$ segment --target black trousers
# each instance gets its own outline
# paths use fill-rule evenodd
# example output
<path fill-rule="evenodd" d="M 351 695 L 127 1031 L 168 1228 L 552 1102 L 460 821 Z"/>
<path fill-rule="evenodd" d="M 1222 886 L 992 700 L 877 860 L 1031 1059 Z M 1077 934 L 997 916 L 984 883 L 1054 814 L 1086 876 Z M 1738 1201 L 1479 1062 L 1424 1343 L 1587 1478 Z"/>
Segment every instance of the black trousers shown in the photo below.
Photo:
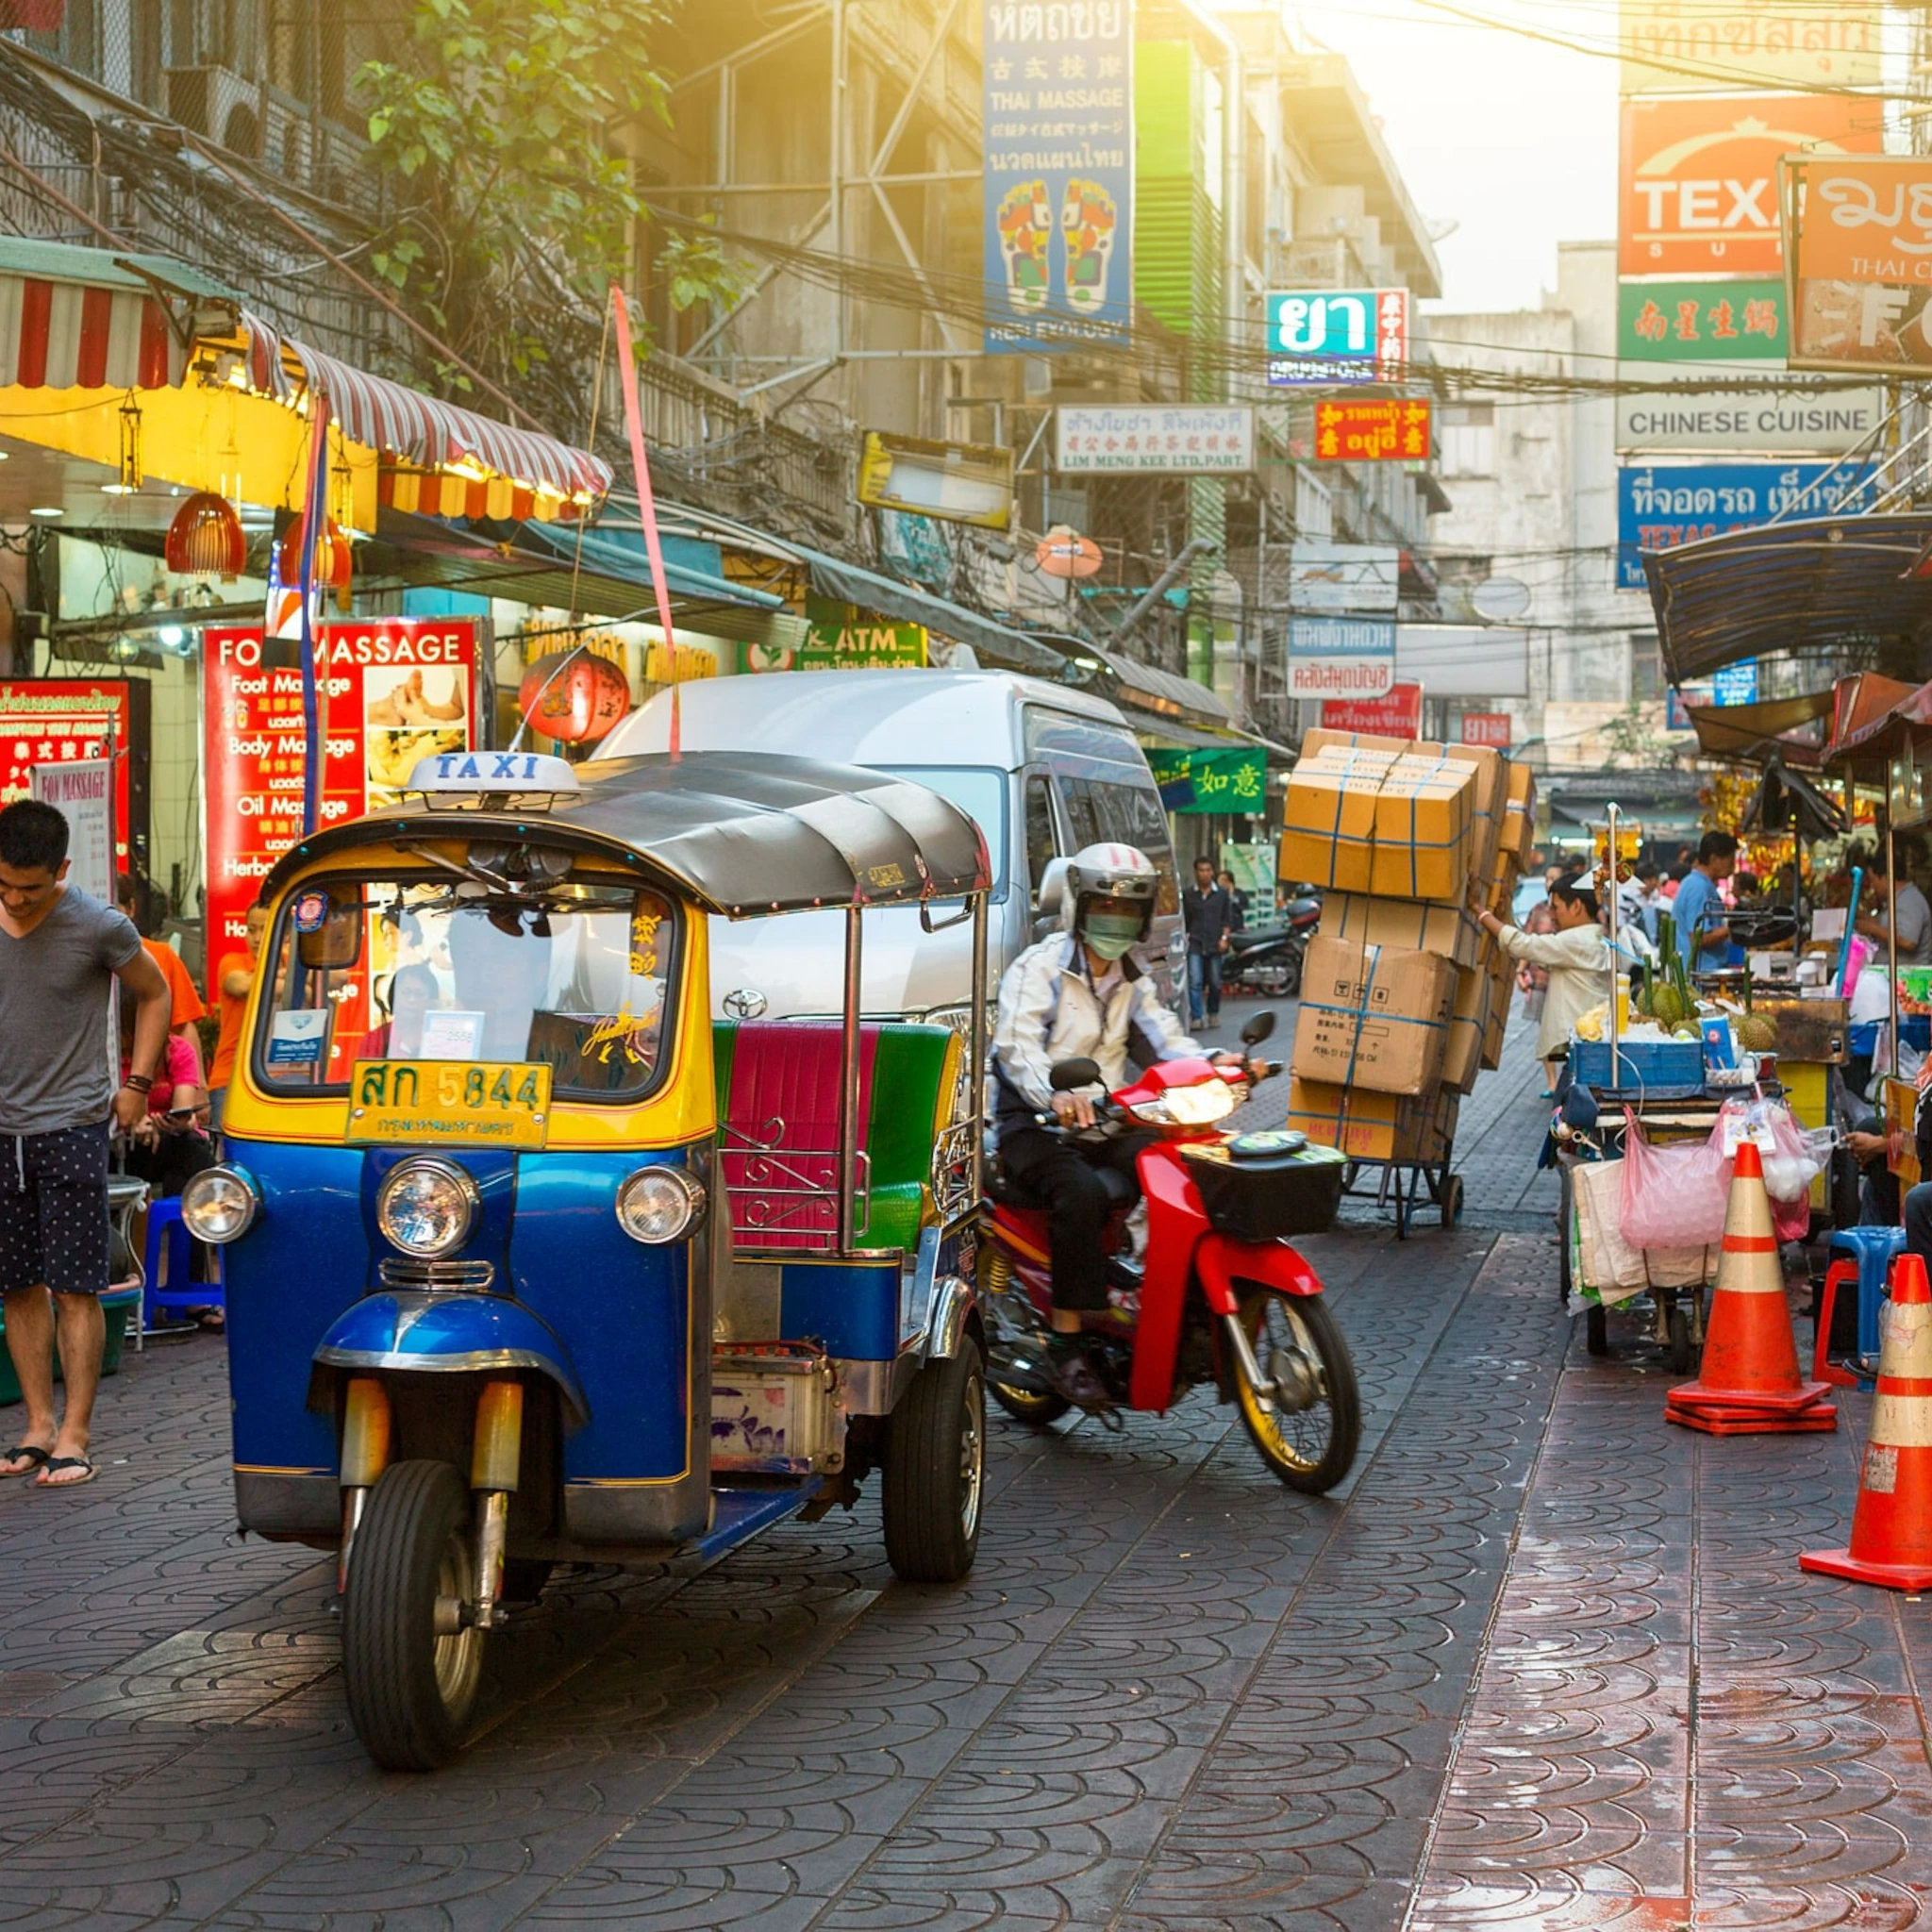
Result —
<path fill-rule="evenodd" d="M 1002 1135 L 998 1147 L 1006 1170 L 1043 1203 L 1048 1216 L 1052 1291 L 1055 1307 L 1069 1312 L 1100 1311 L 1108 1307 L 1107 1267 L 1101 1241 L 1115 1201 L 1099 1171 L 1105 1167 L 1134 1180 L 1136 1157 L 1156 1136 L 1135 1132 L 1092 1147 L 1081 1147 L 1054 1133 L 1036 1127 L 1018 1127 Z"/>

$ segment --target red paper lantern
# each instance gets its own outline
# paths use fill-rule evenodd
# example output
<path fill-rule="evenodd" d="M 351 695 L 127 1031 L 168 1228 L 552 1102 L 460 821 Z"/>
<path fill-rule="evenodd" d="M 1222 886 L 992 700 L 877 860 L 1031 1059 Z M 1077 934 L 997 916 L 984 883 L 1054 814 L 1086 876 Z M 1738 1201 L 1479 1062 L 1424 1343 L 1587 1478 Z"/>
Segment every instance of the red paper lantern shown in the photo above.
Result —
<path fill-rule="evenodd" d="M 315 542 L 313 580 L 317 586 L 345 591 L 351 581 L 352 558 L 350 542 L 343 530 L 331 519 L 327 519 Z M 305 538 L 306 513 L 290 525 L 281 545 L 285 587 L 291 587 L 297 580 Z"/>
<path fill-rule="evenodd" d="M 571 742 L 592 742 L 604 737 L 630 709 L 629 685 L 622 669 L 608 658 L 579 650 L 548 653 L 527 668 L 519 689 L 519 705 L 531 729 L 555 740 Z"/>
<path fill-rule="evenodd" d="M 164 540 L 164 560 L 170 572 L 198 575 L 217 575 L 232 581 L 245 566 L 247 543 L 238 512 L 225 498 L 214 492 L 199 491 L 186 498 L 173 517 Z"/>

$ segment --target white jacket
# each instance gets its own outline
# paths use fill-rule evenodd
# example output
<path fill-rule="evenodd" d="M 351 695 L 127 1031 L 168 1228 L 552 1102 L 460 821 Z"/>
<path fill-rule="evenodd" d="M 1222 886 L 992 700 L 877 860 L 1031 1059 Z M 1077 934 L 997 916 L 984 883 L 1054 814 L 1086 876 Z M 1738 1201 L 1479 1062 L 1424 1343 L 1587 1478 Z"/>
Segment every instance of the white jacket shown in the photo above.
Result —
<path fill-rule="evenodd" d="M 1095 992 L 1083 949 L 1071 934 L 1058 933 L 1038 942 L 1014 960 L 1001 980 L 991 1056 L 1003 1125 L 1017 1124 L 1021 1113 L 1047 1111 L 1052 1104 L 1049 1072 L 1058 1061 L 1088 1057 L 1097 1061 L 1108 1090 L 1125 1085 L 1129 1056 L 1143 1064 L 1198 1054 L 1203 1051 L 1155 994 L 1153 985 L 1130 958 L 1122 959 L 1123 976 L 1103 1001 Z"/>
<path fill-rule="evenodd" d="M 1576 1020 L 1593 1007 L 1608 1003 L 1616 980 L 1616 958 L 1602 929 L 1593 923 L 1545 935 L 1528 934 L 1511 926 L 1501 927 L 1497 936 L 1504 951 L 1513 958 L 1547 969 L 1549 980 L 1537 1047 L 1538 1058 L 1546 1058 L 1570 1040 Z"/>

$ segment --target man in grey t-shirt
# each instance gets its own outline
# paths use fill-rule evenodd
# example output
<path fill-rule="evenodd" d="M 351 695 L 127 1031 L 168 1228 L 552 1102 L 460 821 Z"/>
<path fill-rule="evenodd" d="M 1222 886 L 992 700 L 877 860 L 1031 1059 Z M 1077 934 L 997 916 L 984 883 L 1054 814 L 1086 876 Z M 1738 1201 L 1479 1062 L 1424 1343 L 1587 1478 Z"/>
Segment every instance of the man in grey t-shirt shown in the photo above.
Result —
<path fill-rule="evenodd" d="M 68 823 L 54 807 L 28 798 L 0 809 L 0 1296 L 4 1296 L 6 1339 L 27 1411 L 15 1447 L 0 1456 L 0 1477 L 34 1475 L 41 1488 L 71 1488 L 93 1479 L 90 1424 L 104 1350 L 105 1324 L 98 1298 L 108 1285 L 108 1155 L 110 1122 L 129 1131 L 144 1118 L 152 1077 L 164 1047 L 170 1011 L 168 985 L 126 917 L 67 884 Z M 130 1066 L 117 1092 L 108 1035 L 110 989 L 115 978 L 136 1005 Z M 51 1365 L 57 1329 L 66 1391 L 65 1413 L 57 1420 Z"/>
<path fill-rule="evenodd" d="M 1932 964 L 1932 904 L 1902 871 L 1896 877 L 1888 876 L 1888 855 L 1882 843 L 1865 863 L 1867 874 L 1866 889 L 1884 909 L 1883 915 L 1871 911 L 1857 919 L 1857 931 L 1887 949 L 1895 937 L 1900 966 Z"/>

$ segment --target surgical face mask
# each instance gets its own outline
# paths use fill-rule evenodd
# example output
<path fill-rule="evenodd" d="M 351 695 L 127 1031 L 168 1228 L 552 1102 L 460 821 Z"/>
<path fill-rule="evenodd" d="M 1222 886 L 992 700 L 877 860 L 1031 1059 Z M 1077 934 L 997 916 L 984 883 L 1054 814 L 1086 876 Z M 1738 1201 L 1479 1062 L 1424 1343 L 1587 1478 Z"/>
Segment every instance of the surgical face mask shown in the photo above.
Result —
<path fill-rule="evenodd" d="M 1094 913 L 1088 916 L 1083 928 L 1083 941 L 1094 954 L 1109 961 L 1121 958 L 1141 937 L 1141 921 L 1134 915 Z"/>

